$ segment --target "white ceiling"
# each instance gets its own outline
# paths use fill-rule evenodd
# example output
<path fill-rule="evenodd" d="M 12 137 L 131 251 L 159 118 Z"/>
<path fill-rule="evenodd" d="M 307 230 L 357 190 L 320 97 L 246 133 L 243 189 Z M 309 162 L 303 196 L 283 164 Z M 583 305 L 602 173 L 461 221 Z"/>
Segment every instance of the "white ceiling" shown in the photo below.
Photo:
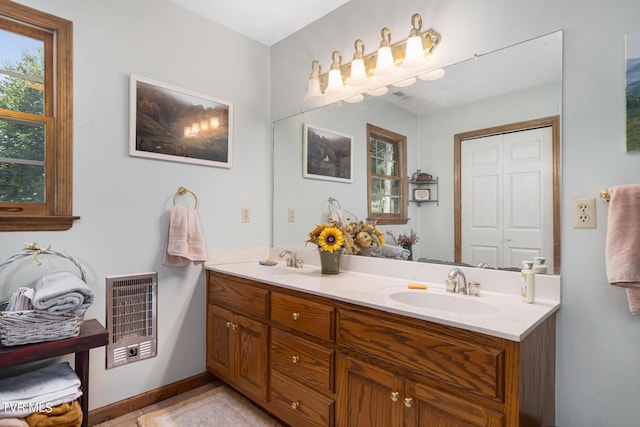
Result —
<path fill-rule="evenodd" d="M 169 0 L 173 3 L 205 17 L 217 23 L 258 41 L 268 46 L 272 45 L 348 2 L 349 0 L 201 0 Z"/>

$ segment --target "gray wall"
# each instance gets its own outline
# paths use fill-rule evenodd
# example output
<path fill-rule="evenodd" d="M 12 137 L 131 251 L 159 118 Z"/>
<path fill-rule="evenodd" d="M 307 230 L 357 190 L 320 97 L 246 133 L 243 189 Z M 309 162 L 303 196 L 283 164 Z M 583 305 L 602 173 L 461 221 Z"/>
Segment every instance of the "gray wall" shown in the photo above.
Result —
<path fill-rule="evenodd" d="M 380 28 L 390 26 L 394 40 L 405 38 L 409 28 L 411 13 L 421 12 L 425 28 L 433 27 L 444 37 L 432 60 L 443 65 L 557 30 L 564 30 L 564 76 L 562 126 L 562 268 L 563 302 L 558 318 L 557 359 L 557 424 L 564 427 L 605 426 L 636 426 L 640 417 L 640 371 L 636 353 L 640 337 L 640 316 L 630 316 L 624 291 L 607 284 L 604 259 L 607 213 L 607 205 L 597 200 L 597 230 L 575 230 L 571 228 L 570 208 L 573 197 L 597 197 L 601 189 L 620 184 L 640 182 L 640 153 L 625 153 L 625 103 L 624 34 L 639 31 L 640 4 L 636 0 L 592 1 L 568 0 L 543 0 L 535 2 L 500 0 L 471 1 L 455 0 L 425 2 L 408 0 L 390 2 L 379 0 L 352 0 L 340 9 L 272 47 L 272 111 L 275 119 L 300 111 L 312 60 L 319 59 L 326 70 L 333 49 L 340 49 L 348 59 L 356 38 L 364 38 L 369 53 L 378 45 Z"/>
<path fill-rule="evenodd" d="M 88 270 L 89 284 L 96 291 L 97 301 L 85 316 L 104 321 L 104 289 L 106 276 L 158 270 L 159 294 L 158 357 L 106 371 L 104 349 L 91 350 L 91 408 L 99 407 L 205 371 L 205 292 L 203 267 L 170 268 L 161 266 L 173 196 L 180 185 L 187 187 L 198 196 L 200 218 L 208 249 L 267 246 L 270 238 L 269 156 L 271 136 L 268 73 L 263 72 L 269 61 L 269 48 L 167 2 L 155 0 L 121 0 L 99 1 L 73 0 L 26 0 L 22 3 L 74 21 L 74 213 L 82 218 L 69 231 L 59 232 L 0 233 L 0 259 L 5 259 L 21 250 L 25 242 L 35 242 L 79 257 Z M 233 101 L 235 110 L 235 134 L 232 169 L 226 169 L 132 157 L 128 157 L 129 79 L 131 72 L 207 95 Z M 243 224 L 240 220 L 241 206 L 251 207 L 251 223 Z"/>

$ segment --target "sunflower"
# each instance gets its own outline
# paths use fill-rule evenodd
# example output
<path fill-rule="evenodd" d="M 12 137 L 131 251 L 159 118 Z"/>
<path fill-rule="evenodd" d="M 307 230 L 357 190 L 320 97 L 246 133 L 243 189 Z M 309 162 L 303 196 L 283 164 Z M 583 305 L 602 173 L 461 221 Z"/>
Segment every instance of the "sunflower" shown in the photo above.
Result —
<path fill-rule="evenodd" d="M 318 243 L 321 249 L 329 252 L 333 252 L 342 248 L 344 241 L 344 237 L 343 233 L 339 228 L 335 227 L 326 227 L 320 234 L 318 239 Z"/>

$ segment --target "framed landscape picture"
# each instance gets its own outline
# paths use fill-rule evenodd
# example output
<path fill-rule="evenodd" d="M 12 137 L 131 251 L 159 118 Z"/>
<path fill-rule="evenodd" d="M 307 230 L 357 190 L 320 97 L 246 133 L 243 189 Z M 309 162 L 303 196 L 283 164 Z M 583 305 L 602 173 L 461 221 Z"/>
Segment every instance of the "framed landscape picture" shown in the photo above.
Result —
<path fill-rule="evenodd" d="M 626 35 L 626 148 L 628 152 L 633 151 L 640 151 L 640 32 Z"/>
<path fill-rule="evenodd" d="M 132 74 L 130 78 L 130 131 L 129 154 L 133 156 L 228 168 L 232 167 L 233 113 L 233 103 Z"/>
<path fill-rule="evenodd" d="M 351 183 L 352 181 L 353 160 L 352 156 L 353 148 L 353 137 L 342 133 L 305 123 L 303 130 L 303 177 Z"/>

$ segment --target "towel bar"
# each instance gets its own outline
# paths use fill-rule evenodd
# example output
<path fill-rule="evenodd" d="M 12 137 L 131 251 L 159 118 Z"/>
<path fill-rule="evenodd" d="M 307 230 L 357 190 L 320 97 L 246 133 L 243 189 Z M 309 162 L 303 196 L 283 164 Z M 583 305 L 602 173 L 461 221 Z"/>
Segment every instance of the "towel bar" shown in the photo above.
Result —
<path fill-rule="evenodd" d="M 604 202 L 609 202 L 610 200 L 610 194 L 607 188 L 600 191 L 600 199 Z"/>
<path fill-rule="evenodd" d="M 187 188 L 180 186 L 174 196 L 173 201 L 174 206 L 176 203 L 176 198 L 187 193 L 191 194 L 195 200 L 195 207 L 197 210 L 198 204 L 198 199 L 196 195 L 192 191 L 187 189 Z"/>

